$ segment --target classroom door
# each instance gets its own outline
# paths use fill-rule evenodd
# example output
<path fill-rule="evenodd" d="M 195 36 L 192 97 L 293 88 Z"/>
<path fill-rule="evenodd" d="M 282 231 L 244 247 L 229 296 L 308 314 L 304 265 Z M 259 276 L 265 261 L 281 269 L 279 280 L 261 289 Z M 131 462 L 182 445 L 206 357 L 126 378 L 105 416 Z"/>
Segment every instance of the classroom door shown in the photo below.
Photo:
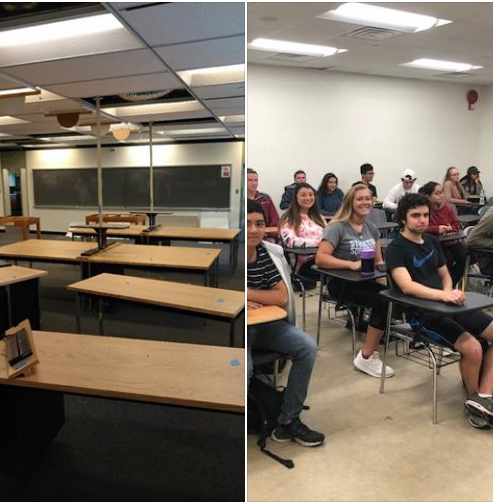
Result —
<path fill-rule="evenodd" d="M 16 216 L 22 216 L 23 212 L 22 211 L 21 184 L 21 177 L 19 173 L 10 173 L 9 176 L 10 203 L 11 209 L 11 215 Z"/>

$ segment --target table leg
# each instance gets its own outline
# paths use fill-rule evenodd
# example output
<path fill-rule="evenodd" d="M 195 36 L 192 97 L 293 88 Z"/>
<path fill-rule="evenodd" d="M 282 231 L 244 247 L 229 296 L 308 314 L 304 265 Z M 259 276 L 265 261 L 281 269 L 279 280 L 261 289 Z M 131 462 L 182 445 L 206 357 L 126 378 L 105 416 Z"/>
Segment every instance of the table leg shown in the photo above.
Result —
<path fill-rule="evenodd" d="M 11 292 L 10 285 L 6 285 L 7 306 L 8 314 L 8 327 L 11 328 L 12 326 L 12 315 L 11 296 Z"/>
<path fill-rule="evenodd" d="M 234 347 L 235 325 L 235 323 L 236 319 L 234 318 L 233 318 L 230 323 L 230 347 Z"/>
<path fill-rule="evenodd" d="M 318 311 L 317 332 L 317 346 L 319 346 L 320 337 L 321 315 L 322 308 L 323 294 L 323 286 L 324 288 L 325 279 L 323 275 L 321 275 L 320 280 L 319 304 Z"/>
<path fill-rule="evenodd" d="M 80 296 L 78 292 L 77 291 L 75 295 L 76 309 L 76 332 L 80 334 L 81 332 L 81 300 Z"/>
<path fill-rule="evenodd" d="M 103 298 L 99 298 L 101 299 L 98 299 L 98 315 L 99 333 L 100 335 L 104 335 L 103 321 L 103 314 L 104 302 Z"/>
<path fill-rule="evenodd" d="M 41 239 L 41 236 L 40 223 L 38 220 L 35 225 L 36 225 L 37 239 Z"/>
<path fill-rule="evenodd" d="M 27 223 L 23 224 L 21 224 L 23 239 L 23 240 L 27 240 L 28 238 L 28 231 L 29 227 Z"/>

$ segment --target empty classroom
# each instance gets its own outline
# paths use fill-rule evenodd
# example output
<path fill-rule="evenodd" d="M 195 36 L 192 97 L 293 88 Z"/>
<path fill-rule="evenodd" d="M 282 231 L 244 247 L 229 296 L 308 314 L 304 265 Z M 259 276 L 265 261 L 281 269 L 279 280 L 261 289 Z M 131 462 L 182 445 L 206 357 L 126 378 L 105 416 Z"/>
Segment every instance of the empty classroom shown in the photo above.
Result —
<path fill-rule="evenodd" d="M 3 361 L 0 366 L 1 434 L 0 484 L 8 501 L 236 501 L 244 499 L 244 247 L 241 235 L 245 122 L 244 3 L 97 3 L 0 3 L 0 324 Z M 18 341 L 19 358 L 28 358 L 14 327 L 29 319 L 37 363 L 30 374 L 7 379 L 15 359 L 9 359 L 13 337 Z"/>
<path fill-rule="evenodd" d="M 248 166 L 258 174 L 258 191 L 269 195 L 280 217 L 282 196 L 296 189 L 293 178 L 301 170 L 316 194 L 328 172 L 345 195 L 362 178 L 361 165 L 370 164 L 373 180 L 366 178 L 379 191 L 373 202 L 383 204 L 395 185 L 413 182 L 421 187 L 431 181 L 443 185 L 447 169 L 453 167 L 461 179 L 470 173 L 479 175 L 484 191 L 475 201 L 493 196 L 492 134 L 493 78 L 491 43 L 492 3 L 435 2 L 405 3 L 325 3 L 251 3 L 247 12 L 248 112 Z M 438 422 L 433 424 L 432 370 L 397 356 L 391 340 L 387 363 L 395 372 L 381 392 L 381 381 L 354 369 L 350 320 L 344 311 L 335 312 L 336 301 L 327 303 L 328 293 L 310 285 L 307 295 L 306 324 L 303 328 L 301 293 L 296 295 L 297 326 L 319 343 L 317 355 L 301 420 L 312 429 L 325 435 L 325 443 L 312 448 L 303 447 L 285 437 L 267 441 L 267 449 L 284 459 L 293 460 L 295 467 L 289 470 L 262 453 L 253 434 L 247 437 L 248 500 L 252 501 L 456 501 L 489 499 L 492 487 L 487 470 L 493 441 L 492 430 L 474 428 L 464 407 L 466 396 L 458 364 L 444 367 L 438 376 Z M 356 352 L 364 345 L 367 320 L 363 319 L 356 336 Z M 333 244 L 328 224 L 317 256 Z M 290 369 L 290 362 L 278 378 L 278 384 L 286 384 Z M 303 200 L 302 190 L 312 193 L 306 186 L 297 192 L 299 206 L 313 203 Z M 371 191 L 358 187 L 367 197 L 371 208 Z M 467 215 L 464 226 L 476 224 Z M 469 282 L 464 295 L 472 295 Z M 384 345 L 377 348 L 383 360 Z"/>

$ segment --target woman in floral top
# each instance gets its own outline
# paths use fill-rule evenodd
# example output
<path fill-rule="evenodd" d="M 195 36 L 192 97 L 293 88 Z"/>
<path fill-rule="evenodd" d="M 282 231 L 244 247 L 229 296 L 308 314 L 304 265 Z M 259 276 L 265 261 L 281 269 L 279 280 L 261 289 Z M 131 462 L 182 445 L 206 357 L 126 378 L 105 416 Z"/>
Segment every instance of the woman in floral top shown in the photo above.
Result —
<path fill-rule="evenodd" d="M 321 215 L 316 201 L 315 190 L 308 183 L 301 183 L 296 185 L 291 203 L 288 209 L 282 216 L 280 220 L 280 233 L 283 244 L 286 248 L 311 247 L 317 247 L 322 239 L 325 226 L 325 221 Z M 315 277 L 318 275 L 313 276 L 310 268 L 314 261 L 314 255 L 312 256 L 299 256 L 295 268 L 295 272 L 305 276 Z"/>

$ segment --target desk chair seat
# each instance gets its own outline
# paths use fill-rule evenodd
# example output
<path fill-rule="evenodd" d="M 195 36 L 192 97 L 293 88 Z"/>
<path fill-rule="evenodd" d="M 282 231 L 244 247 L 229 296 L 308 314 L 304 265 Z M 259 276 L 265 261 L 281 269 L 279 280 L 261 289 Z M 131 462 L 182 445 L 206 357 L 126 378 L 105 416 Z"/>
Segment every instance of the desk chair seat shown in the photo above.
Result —
<path fill-rule="evenodd" d="M 257 349 L 252 349 L 252 358 L 254 370 L 261 374 L 273 374 L 273 381 L 274 385 L 277 385 L 277 377 L 283 369 L 288 358 L 286 354 L 276 351 Z"/>

